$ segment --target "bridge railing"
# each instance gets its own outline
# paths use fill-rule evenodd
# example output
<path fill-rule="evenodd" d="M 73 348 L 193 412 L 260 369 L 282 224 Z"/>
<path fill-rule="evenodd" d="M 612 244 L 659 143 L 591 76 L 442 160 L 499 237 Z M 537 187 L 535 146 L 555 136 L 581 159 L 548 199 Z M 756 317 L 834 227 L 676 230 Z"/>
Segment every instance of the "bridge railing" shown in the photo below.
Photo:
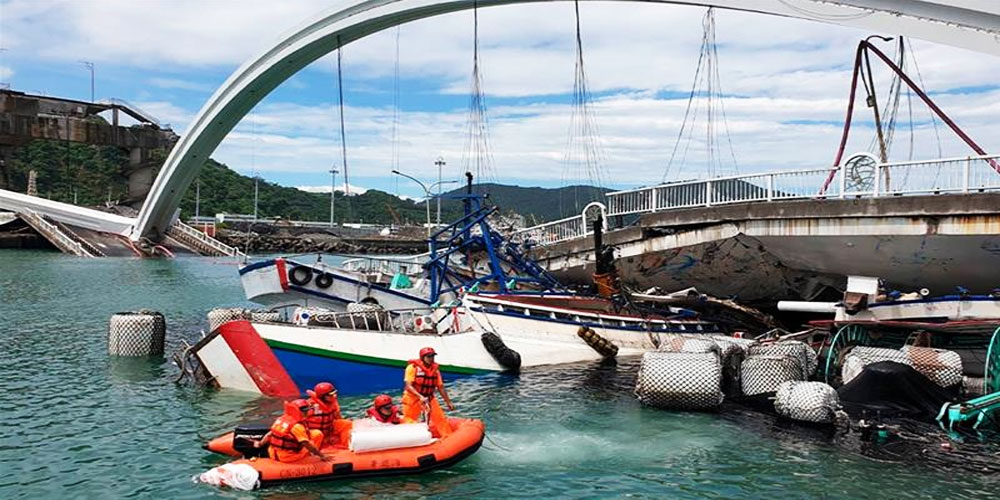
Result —
<path fill-rule="evenodd" d="M 799 199 L 868 198 L 907 195 L 980 192 L 1000 189 L 1000 154 L 917 161 L 880 163 L 874 160 L 868 167 L 849 168 L 833 167 L 740 175 L 700 180 L 691 180 L 607 193 L 605 202 L 608 217 L 622 216 L 696 207 L 707 207 L 738 203 L 765 202 Z M 580 215 L 527 228 L 514 233 L 543 245 L 567 240 L 589 234 L 585 219 Z"/>
<path fill-rule="evenodd" d="M 581 214 L 554 221 L 549 222 L 536 226 L 515 231 L 512 236 L 516 241 L 525 242 L 532 242 L 539 245 L 550 244 L 592 234 L 593 228 L 588 221 L 588 212 L 594 217 L 594 211 L 599 211 L 604 227 L 607 228 L 607 209 L 605 205 L 597 202 L 589 204 L 582 210 Z"/>

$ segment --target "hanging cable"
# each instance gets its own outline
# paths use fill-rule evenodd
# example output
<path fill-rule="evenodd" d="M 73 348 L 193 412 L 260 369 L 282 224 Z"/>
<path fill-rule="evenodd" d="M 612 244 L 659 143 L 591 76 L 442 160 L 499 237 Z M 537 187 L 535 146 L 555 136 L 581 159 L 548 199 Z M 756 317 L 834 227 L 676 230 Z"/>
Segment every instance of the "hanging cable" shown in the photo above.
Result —
<path fill-rule="evenodd" d="M 395 30 L 395 50 L 394 69 L 393 92 L 393 110 L 391 139 L 392 145 L 392 154 L 391 163 L 393 170 L 399 170 L 399 135 L 398 131 L 400 118 L 400 31 L 401 27 L 397 26 Z"/>
<path fill-rule="evenodd" d="M 577 214 L 594 193 L 587 193 L 585 198 L 581 200 L 580 183 L 585 182 L 591 186 L 603 187 L 605 183 L 601 164 L 603 153 L 600 142 L 600 134 L 594 110 L 585 69 L 579 4 L 579 0 L 574 0 L 576 53 L 572 105 L 566 152 L 564 159 L 564 185 L 567 180 L 574 181 L 573 194 L 574 198 L 573 211 Z"/>
<path fill-rule="evenodd" d="M 722 119 L 722 127 L 725 134 L 733 172 L 738 174 L 739 170 L 725 108 L 725 97 L 722 87 L 716 37 L 716 28 L 714 8 L 708 8 L 702 20 L 703 34 L 697 64 L 682 122 L 661 180 L 666 183 L 675 164 L 687 165 L 688 154 L 694 141 L 692 132 L 698 122 L 703 100 L 705 109 L 705 171 L 709 177 L 725 174 L 728 169 L 724 166 L 722 146 L 719 136 L 718 119 Z"/>
<path fill-rule="evenodd" d="M 470 103 L 467 124 L 467 135 L 463 163 L 466 171 L 475 173 L 476 182 L 481 184 L 485 181 L 497 181 L 489 140 L 489 125 L 485 95 L 483 86 L 479 55 L 478 12 L 478 2 L 473 2 L 474 29 L 473 38 L 473 66 L 471 79 Z"/>
<path fill-rule="evenodd" d="M 339 34 L 336 39 L 337 43 L 337 72 L 339 113 L 341 146 L 343 173 L 344 178 L 345 200 L 347 216 L 345 220 L 350 221 L 351 217 L 351 211 L 350 188 L 347 158 L 346 137 L 344 110 L 344 98 L 342 78 L 342 47 Z"/>

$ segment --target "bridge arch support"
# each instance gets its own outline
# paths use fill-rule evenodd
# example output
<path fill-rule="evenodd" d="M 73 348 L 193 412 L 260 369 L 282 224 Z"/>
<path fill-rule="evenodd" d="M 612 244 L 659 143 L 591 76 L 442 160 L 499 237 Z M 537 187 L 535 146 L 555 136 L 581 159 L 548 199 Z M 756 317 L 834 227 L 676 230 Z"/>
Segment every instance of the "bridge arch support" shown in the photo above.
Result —
<path fill-rule="evenodd" d="M 547 2 L 556 0 L 386 0 L 352 0 L 317 15 L 286 35 L 274 46 L 246 63 L 231 75 L 202 108 L 171 152 L 153 185 L 131 233 L 131 238 L 160 237 L 172 221 L 183 195 L 206 161 L 229 132 L 255 105 L 280 84 L 309 64 L 342 46 L 371 34 L 419 19 L 480 7 Z M 851 0 L 829 1 L 805 0 L 620 0 L 653 3 L 709 6 L 812 20 L 895 34 L 901 34 L 993 54 L 1000 55 L 1000 8 L 986 6 L 979 10 L 954 6 L 962 2 L 931 0 L 916 2 L 897 0 Z"/>

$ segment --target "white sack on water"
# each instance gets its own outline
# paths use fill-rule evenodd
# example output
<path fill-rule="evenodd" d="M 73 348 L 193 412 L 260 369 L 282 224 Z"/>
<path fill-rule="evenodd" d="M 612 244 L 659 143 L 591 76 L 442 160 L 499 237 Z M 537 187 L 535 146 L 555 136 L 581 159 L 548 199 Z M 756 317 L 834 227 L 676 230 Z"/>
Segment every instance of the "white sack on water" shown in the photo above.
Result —
<path fill-rule="evenodd" d="M 357 453 L 428 445 L 435 441 L 430 432 L 426 423 L 398 424 L 384 424 L 371 419 L 356 420 L 351 433 L 350 450 Z"/>
<path fill-rule="evenodd" d="M 209 484 L 216 486 L 226 486 L 238 490 L 249 491 L 255 489 L 259 486 L 259 473 L 251 466 L 247 464 L 225 464 L 209 470 L 193 478 L 193 481 Z"/>

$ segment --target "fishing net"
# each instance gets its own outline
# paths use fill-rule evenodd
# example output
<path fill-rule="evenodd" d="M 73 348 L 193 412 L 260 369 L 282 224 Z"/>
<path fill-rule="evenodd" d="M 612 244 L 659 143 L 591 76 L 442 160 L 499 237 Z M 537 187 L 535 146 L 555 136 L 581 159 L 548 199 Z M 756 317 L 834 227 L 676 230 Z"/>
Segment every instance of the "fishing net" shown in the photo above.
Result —
<path fill-rule="evenodd" d="M 741 368 L 741 384 L 743 396 L 753 396 L 775 392 L 780 384 L 787 381 L 806 380 L 801 359 L 791 355 L 752 355 L 743 361 Z"/>
<path fill-rule="evenodd" d="M 789 381 L 780 384 L 777 389 L 774 404 L 775 411 L 780 415 L 796 420 L 817 423 L 833 423 L 836 418 L 836 412 L 840 410 L 840 402 L 837 392 L 830 386 L 821 382 Z"/>
<path fill-rule="evenodd" d="M 694 353 L 680 352 L 648 352 L 643 355 L 636 383 L 635 394 L 642 403 L 651 406 L 670 409 L 713 409 L 719 406 L 724 398 L 721 385 L 722 379 L 722 368 L 718 355 L 713 352 Z"/>

